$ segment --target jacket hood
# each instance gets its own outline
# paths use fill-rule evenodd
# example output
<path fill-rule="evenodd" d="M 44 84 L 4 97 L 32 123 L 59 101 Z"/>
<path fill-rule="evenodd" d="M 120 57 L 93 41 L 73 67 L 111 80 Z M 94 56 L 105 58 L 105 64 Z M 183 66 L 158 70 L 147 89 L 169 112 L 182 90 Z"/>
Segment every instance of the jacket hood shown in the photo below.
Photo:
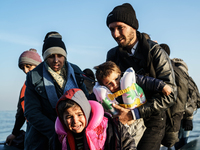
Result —
<path fill-rule="evenodd" d="M 56 108 L 57 113 L 60 120 L 62 120 L 62 117 L 61 119 L 59 113 L 58 108 L 58 104 L 62 101 L 66 100 L 70 100 L 75 102 L 80 106 L 83 111 L 86 118 L 87 124 L 88 124 L 89 119 L 91 111 L 91 107 L 88 100 L 85 95 L 83 91 L 81 89 L 75 88 L 73 88 L 65 92 L 63 96 L 61 97 L 57 103 Z"/>

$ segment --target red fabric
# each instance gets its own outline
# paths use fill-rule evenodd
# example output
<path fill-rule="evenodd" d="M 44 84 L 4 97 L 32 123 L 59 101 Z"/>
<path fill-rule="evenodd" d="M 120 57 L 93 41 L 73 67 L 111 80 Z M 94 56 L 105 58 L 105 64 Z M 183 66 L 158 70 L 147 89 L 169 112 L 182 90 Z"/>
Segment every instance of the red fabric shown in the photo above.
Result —
<path fill-rule="evenodd" d="M 75 141 L 73 136 L 71 132 L 69 131 L 67 131 L 67 138 L 70 148 L 70 150 L 76 150 L 75 145 Z"/>
<path fill-rule="evenodd" d="M 26 86 L 25 83 L 24 84 L 21 90 L 20 95 L 20 99 L 24 98 Z M 21 103 L 21 105 L 24 113 L 25 110 L 24 105 L 24 99 Z"/>

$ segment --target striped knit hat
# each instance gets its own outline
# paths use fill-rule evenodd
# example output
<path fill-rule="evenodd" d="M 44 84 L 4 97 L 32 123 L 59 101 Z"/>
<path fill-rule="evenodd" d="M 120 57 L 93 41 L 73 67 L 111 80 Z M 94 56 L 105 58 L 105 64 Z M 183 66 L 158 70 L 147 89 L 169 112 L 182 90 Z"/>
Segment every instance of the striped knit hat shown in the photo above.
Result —
<path fill-rule="evenodd" d="M 67 53 L 66 48 L 64 42 L 62 41 L 62 37 L 58 32 L 52 31 L 53 32 L 48 32 L 45 37 L 42 51 L 42 55 L 44 60 L 46 60 L 50 55 L 55 54 L 60 54 L 64 56 L 65 58 Z"/>
<path fill-rule="evenodd" d="M 20 56 L 18 61 L 18 65 L 21 70 L 20 66 L 24 64 L 28 64 L 37 66 L 38 65 L 42 62 L 42 61 L 38 53 L 37 54 L 37 50 L 31 48 L 31 49 L 28 50 L 23 52 Z"/>

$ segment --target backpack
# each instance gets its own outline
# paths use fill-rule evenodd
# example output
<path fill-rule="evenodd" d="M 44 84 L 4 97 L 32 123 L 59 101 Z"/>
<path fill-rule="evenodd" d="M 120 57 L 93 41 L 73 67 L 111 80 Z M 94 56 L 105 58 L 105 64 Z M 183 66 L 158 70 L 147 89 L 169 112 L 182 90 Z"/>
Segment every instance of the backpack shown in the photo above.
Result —
<path fill-rule="evenodd" d="M 200 94 L 197 86 L 192 78 L 192 77 L 189 76 L 189 91 L 188 100 L 191 100 L 187 102 L 193 101 L 196 105 L 196 108 L 200 108 Z"/>
<path fill-rule="evenodd" d="M 200 108 L 200 94 L 197 86 L 192 78 L 192 77 L 189 76 L 188 71 L 187 65 L 186 65 L 182 59 L 174 58 L 176 59 L 173 59 L 177 67 L 181 69 L 186 75 L 188 80 L 188 86 L 189 90 L 188 95 L 186 106 L 186 113 L 185 111 L 186 117 L 188 116 L 192 116 L 194 111 L 198 109 L 196 108 Z"/>
<path fill-rule="evenodd" d="M 166 124 L 165 135 L 162 141 L 162 144 L 167 147 L 172 147 L 175 143 L 179 141 L 178 137 L 179 129 L 180 131 L 181 122 L 184 113 L 186 109 L 186 103 L 188 98 L 189 90 L 188 76 L 187 75 L 182 69 L 177 66 L 177 62 L 173 59 L 172 58 L 171 63 L 174 71 L 176 86 L 177 84 L 177 96 L 175 104 L 168 109 Z"/>
<path fill-rule="evenodd" d="M 180 59 L 178 59 L 179 61 L 177 62 L 177 58 L 173 59 L 171 61 L 175 76 L 175 80 L 177 87 L 177 95 L 176 102 L 171 108 L 170 107 L 172 116 L 176 114 L 176 113 L 185 112 L 186 106 L 186 102 L 188 101 L 189 87 L 189 78 L 188 76 L 181 67 L 178 67 L 180 61 Z"/>
<path fill-rule="evenodd" d="M 175 66 L 182 70 L 185 74 L 186 78 L 188 81 L 188 88 L 189 90 L 187 98 L 186 107 L 187 108 L 189 104 L 193 103 L 193 109 L 195 110 L 199 108 L 200 108 L 200 94 L 198 88 L 196 84 L 192 78 L 193 77 L 189 76 L 188 72 L 188 68 L 184 61 L 182 59 L 174 58 L 173 61 L 175 64 Z"/>
<path fill-rule="evenodd" d="M 172 115 L 167 118 L 168 119 L 166 123 L 166 131 L 165 136 L 162 141 L 162 144 L 167 147 L 172 147 L 177 141 L 178 143 L 178 133 L 180 129 L 181 119 L 182 121 L 183 115 L 186 117 L 192 116 L 194 111 L 198 108 L 200 107 L 200 95 L 197 87 L 195 83 L 188 73 L 188 68 L 186 64 L 182 59 L 175 58 L 171 60 L 172 66 L 174 70 L 175 77 L 175 81 L 177 85 L 177 96 L 176 103 L 171 107 L 170 108 L 170 114 Z M 168 123 L 171 122 L 171 125 Z"/>

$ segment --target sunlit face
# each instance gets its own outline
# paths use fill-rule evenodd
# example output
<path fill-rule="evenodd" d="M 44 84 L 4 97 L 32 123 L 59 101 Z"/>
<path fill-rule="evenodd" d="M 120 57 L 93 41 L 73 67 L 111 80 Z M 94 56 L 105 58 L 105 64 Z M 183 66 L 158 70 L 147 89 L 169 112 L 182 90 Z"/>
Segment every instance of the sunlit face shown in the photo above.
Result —
<path fill-rule="evenodd" d="M 23 65 L 20 65 L 20 70 L 21 68 L 26 75 L 29 71 L 30 71 L 34 69 L 36 66 L 36 65 L 25 64 L 21 64 Z"/>
<path fill-rule="evenodd" d="M 128 25 L 122 22 L 114 22 L 109 24 L 109 28 L 111 32 L 112 37 L 115 39 L 119 46 L 128 48 L 132 48 L 137 41 L 136 31 L 137 30 Z"/>
<path fill-rule="evenodd" d="M 54 54 L 50 55 L 47 59 L 47 63 L 52 70 L 56 72 L 60 70 L 61 70 L 61 69 L 63 66 L 65 62 L 65 57 L 63 55 L 59 54 Z"/>
<path fill-rule="evenodd" d="M 121 78 L 120 74 L 114 71 L 110 74 L 110 75 L 103 79 L 103 85 L 105 86 L 113 93 L 119 90 L 120 88 L 120 78 Z"/>
<path fill-rule="evenodd" d="M 66 126 L 69 130 L 75 133 L 80 133 L 85 129 L 86 125 L 86 119 L 84 114 L 81 108 L 77 105 L 74 106 L 69 108 L 65 110 L 65 112 L 63 114 L 63 119 Z"/>

